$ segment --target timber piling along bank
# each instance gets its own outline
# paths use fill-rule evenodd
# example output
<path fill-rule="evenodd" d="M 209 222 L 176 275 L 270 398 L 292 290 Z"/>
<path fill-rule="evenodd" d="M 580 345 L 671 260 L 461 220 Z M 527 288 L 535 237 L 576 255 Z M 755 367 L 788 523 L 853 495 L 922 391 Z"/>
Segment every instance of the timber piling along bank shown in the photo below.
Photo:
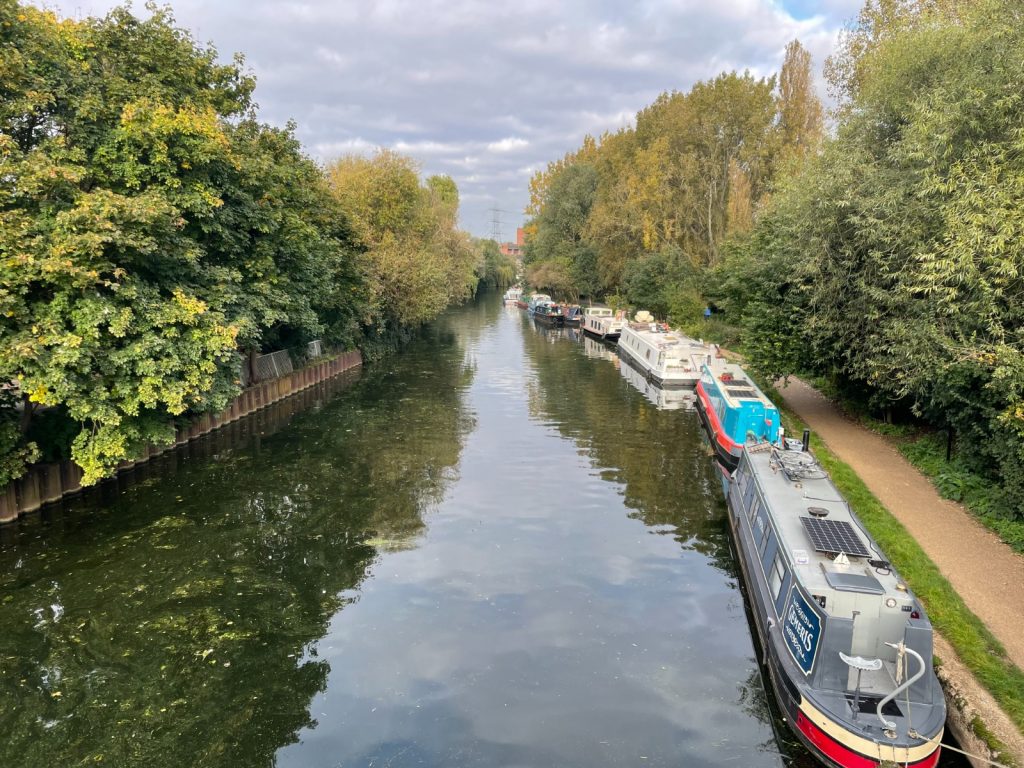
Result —
<path fill-rule="evenodd" d="M 117 472 L 121 473 L 262 409 L 361 365 L 362 357 L 358 349 L 341 353 L 330 359 L 312 364 L 274 379 L 258 383 L 244 389 L 222 412 L 202 414 L 176 430 L 173 442 L 160 446 L 149 445 L 134 462 L 126 462 L 119 466 Z M 0 491 L 0 524 L 15 521 L 22 515 L 36 511 L 45 505 L 86 490 L 81 483 L 82 471 L 73 461 L 67 460 L 57 463 L 39 464 L 32 466 L 26 474 Z"/>

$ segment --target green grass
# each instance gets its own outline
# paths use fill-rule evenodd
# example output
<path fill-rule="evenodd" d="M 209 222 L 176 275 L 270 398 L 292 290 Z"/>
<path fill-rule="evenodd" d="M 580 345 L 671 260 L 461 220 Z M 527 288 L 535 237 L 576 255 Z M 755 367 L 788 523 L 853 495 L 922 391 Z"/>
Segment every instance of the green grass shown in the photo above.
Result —
<path fill-rule="evenodd" d="M 741 333 L 741 329 L 722 320 L 713 317 L 709 320 L 701 320 L 686 324 L 680 329 L 694 338 L 701 338 L 707 341 L 718 344 L 724 347 L 737 348 Z"/>
<path fill-rule="evenodd" d="M 990 693 L 1019 730 L 1024 734 L 1024 673 L 1007 658 L 1004 648 L 977 616 L 973 614 L 936 566 L 898 520 L 885 508 L 850 467 L 836 457 L 816 436 L 812 435 L 812 451 L 869 531 L 925 606 L 933 625 L 952 646 L 963 662 Z M 764 382 L 759 382 L 766 394 L 779 406 L 788 434 L 800 435 L 805 426 L 795 414 L 787 408 L 778 392 Z"/>

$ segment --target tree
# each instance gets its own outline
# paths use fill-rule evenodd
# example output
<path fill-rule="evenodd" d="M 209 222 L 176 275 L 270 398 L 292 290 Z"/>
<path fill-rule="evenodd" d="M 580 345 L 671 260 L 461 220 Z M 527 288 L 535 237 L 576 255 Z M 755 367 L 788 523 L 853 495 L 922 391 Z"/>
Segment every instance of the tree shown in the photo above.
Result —
<path fill-rule="evenodd" d="M 214 49 L 197 46 L 165 9 L 153 7 L 145 21 L 118 7 L 105 18 L 73 21 L 5 0 L 0 6 L 3 65 L 0 69 L 0 264 L 0 379 L 18 382 L 29 418 L 34 407 L 54 407 L 78 425 L 71 456 L 85 469 L 84 483 L 95 482 L 149 443 L 170 440 L 175 416 L 222 408 L 239 385 L 239 350 L 302 342 L 325 333 L 341 344 L 355 342 L 366 299 L 362 266 L 353 249 L 347 221 L 328 192 L 319 169 L 302 153 L 291 126 L 279 130 L 257 123 L 250 98 L 255 81 L 243 72 L 241 58 L 222 66 Z M 5 462 L 31 459 L 31 445 L 8 450 Z"/>
<path fill-rule="evenodd" d="M 782 157 L 782 162 L 797 161 L 818 150 L 822 142 L 824 110 L 814 88 L 811 55 L 796 39 L 787 44 L 784 61 L 779 76 L 779 128 Z"/>
<path fill-rule="evenodd" d="M 369 319 L 393 329 L 415 326 L 434 318 L 452 303 L 470 297 L 477 282 L 478 253 L 468 235 L 456 229 L 458 190 L 451 178 L 434 176 L 421 185 L 418 168 L 412 159 L 389 150 L 380 150 L 371 157 L 352 155 L 340 158 L 328 167 L 327 173 L 340 208 L 352 223 L 355 233 L 365 250 L 372 293 L 372 313 Z"/>

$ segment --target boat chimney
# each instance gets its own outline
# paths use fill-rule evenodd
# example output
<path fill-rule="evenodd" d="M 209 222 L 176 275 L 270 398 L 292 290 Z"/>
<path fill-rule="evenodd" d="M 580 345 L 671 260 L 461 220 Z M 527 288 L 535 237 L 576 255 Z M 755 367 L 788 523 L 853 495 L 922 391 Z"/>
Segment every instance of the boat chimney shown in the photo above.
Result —
<path fill-rule="evenodd" d="M 810 434 L 810 429 L 804 429 L 802 439 L 802 452 L 809 452 Z"/>

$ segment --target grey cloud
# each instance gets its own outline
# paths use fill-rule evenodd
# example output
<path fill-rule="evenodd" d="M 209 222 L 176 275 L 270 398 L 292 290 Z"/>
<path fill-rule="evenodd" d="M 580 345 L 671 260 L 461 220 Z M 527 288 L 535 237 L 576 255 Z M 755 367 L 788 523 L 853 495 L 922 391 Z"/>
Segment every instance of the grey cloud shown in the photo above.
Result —
<path fill-rule="evenodd" d="M 489 207 L 505 209 L 503 233 L 511 238 L 528 198 L 526 182 L 532 172 L 578 146 L 584 135 L 619 129 L 663 90 L 685 90 L 698 80 L 728 69 L 748 69 L 758 75 L 777 71 L 786 42 L 798 36 L 820 63 L 832 48 L 842 21 L 856 13 L 860 0 L 828 0 L 826 4 L 778 0 L 644 0 L 636 3 L 522 0 L 514 4 L 471 0 L 379 0 L 372 2 L 249 0 L 178 0 L 172 4 L 179 24 L 191 30 L 196 40 L 212 42 L 225 57 L 240 50 L 259 82 L 256 94 L 262 119 L 274 124 L 295 119 L 299 137 L 312 155 L 325 162 L 342 154 L 391 147 L 417 158 L 426 173 L 450 173 L 462 191 L 461 225 L 478 235 L 490 233 Z M 115 3 L 110 0 L 61 0 L 53 5 L 66 15 L 103 14 Z"/>

